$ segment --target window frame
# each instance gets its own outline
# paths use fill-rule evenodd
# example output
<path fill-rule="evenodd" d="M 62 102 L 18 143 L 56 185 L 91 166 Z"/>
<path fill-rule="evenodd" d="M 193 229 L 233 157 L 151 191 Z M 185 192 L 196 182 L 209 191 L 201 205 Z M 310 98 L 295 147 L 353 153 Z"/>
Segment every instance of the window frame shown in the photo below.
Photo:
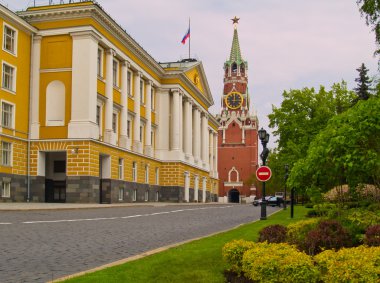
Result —
<path fill-rule="evenodd" d="M 132 193 L 132 201 L 135 202 L 137 201 L 137 189 L 134 189 Z"/>
<path fill-rule="evenodd" d="M 103 72 L 104 60 L 104 49 L 102 47 L 98 46 L 97 61 L 97 74 L 98 78 L 104 78 Z M 100 55 L 100 62 L 99 59 L 99 53 Z"/>
<path fill-rule="evenodd" d="M 133 182 L 137 182 L 137 163 L 138 162 L 134 161 L 132 163 L 132 180 Z"/>
<path fill-rule="evenodd" d="M 18 30 L 9 24 L 4 21 L 3 24 L 3 39 L 2 50 L 12 55 L 17 56 L 18 46 Z M 5 34 L 6 28 L 12 30 L 14 33 L 13 46 L 14 50 L 10 50 L 6 48 L 5 43 L 6 45 L 6 32 Z"/>
<path fill-rule="evenodd" d="M 5 182 L 3 181 L 1 188 L 1 197 L 4 198 L 10 198 L 11 184 L 11 182 Z M 4 187 L 7 186 L 7 188 Z"/>
<path fill-rule="evenodd" d="M 151 111 L 155 111 L 155 94 L 153 86 L 151 89 Z"/>
<path fill-rule="evenodd" d="M 1 141 L 1 159 L 0 164 L 1 166 L 10 167 L 12 166 L 12 151 L 13 153 L 12 143 L 4 141 Z M 5 165 L 4 160 L 5 153 L 9 156 L 6 158 L 8 162 Z M 7 144 L 9 145 L 9 149 L 4 150 L 4 145 Z"/>
<path fill-rule="evenodd" d="M 131 137 L 131 129 L 132 121 L 129 119 L 127 119 L 127 138 L 130 139 Z"/>
<path fill-rule="evenodd" d="M 125 196 L 124 189 L 123 187 L 119 187 L 118 195 L 118 199 L 119 201 L 123 201 L 124 199 L 124 194 Z"/>
<path fill-rule="evenodd" d="M 159 185 L 159 169 L 160 168 L 156 167 L 155 172 L 155 185 Z"/>
<path fill-rule="evenodd" d="M 5 61 L 2 61 L 1 72 L 2 70 L 1 81 L 1 89 L 13 93 L 13 94 L 16 93 L 16 87 L 17 71 L 17 67 Z M 13 71 L 11 79 L 11 89 L 8 88 L 4 86 L 5 77 L 5 71 L 4 69 L 5 65 L 13 69 Z"/>
<path fill-rule="evenodd" d="M 144 194 L 144 201 L 147 202 L 149 201 L 149 190 L 146 190 Z"/>
<path fill-rule="evenodd" d="M 114 58 L 113 57 L 112 70 L 112 79 L 113 87 L 119 88 L 119 66 L 120 64 L 118 60 Z M 116 65 L 116 69 L 115 67 Z"/>
<path fill-rule="evenodd" d="M 128 70 L 127 77 L 127 92 L 129 97 L 130 97 L 134 96 L 132 94 L 132 84 L 133 74 L 132 72 Z"/>
<path fill-rule="evenodd" d="M 1 107 L 0 111 L 1 113 L 1 117 L 0 126 L 6 128 L 11 129 L 15 129 L 15 112 L 16 106 L 15 104 L 5 100 L 1 100 L 0 103 L 0 107 Z M 5 104 L 11 106 L 11 116 L 9 120 L 10 121 L 10 125 L 5 125 L 4 122 L 4 112 L 3 105 Z"/>
<path fill-rule="evenodd" d="M 124 160 L 123 158 L 119 158 L 118 161 L 118 176 L 119 180 L 123 180 L 124 178 Z"/>
<path fill-rule="evenodd" d="M 150 172 L 149 168 L 149 164 L 146 164 L 145 167 L 145 183 L 148 184 L 149 184 L 149 170 Z"/>
<path fill-rule="evenodd" d="M 145 104 L 145 97 L 144 93 L 145 87 L 145 83 L 143 79 L 141 77 L 140 79 L 140 102 L 141 104 Z"/>

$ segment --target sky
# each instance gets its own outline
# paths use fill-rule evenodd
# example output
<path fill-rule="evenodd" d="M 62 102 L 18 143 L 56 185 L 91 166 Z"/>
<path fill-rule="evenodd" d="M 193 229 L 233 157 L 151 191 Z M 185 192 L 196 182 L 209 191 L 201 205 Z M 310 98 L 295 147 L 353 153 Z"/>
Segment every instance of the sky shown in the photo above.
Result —
<path fill-rule="evenodd" d="M 243 58 L 248 62 L 248 86 L 253 110 L 258 112 L 259 125 L 271 133 L 267 116 L 272 112 L 272 105 L 280 106 L 284 90 L 324 86 L 331 87 L 333 83 L 345 80 L 351 90 L 356 84 L 354 80 L 358 74 L 356 70 L 363 62 L 370 70 L 370 75 L 375 75 L 377 71 L 377 59 L 373 57 L 375 47 L 375 35 L 365 23 L 365 19 L 361 17 L 355 0 L 206 0 L 97 0 L 104 10 L 120 25 L 158 62 L 176 61 L 188 57 L 188 45 L 182 45 L 181 41 L 187 30 L 191 18 L 191 57 L 202 61 L 215 104 L 210 108 L 210 112 L 215 114 L 220 112 L 221 95 L 223 90 L 223 64 L 228 59 L 232 43 L 233 27 L 231 19 L 235 16 L 240 18 L 238 29 L 240 46 Z M 13 10 L 24 10 L 29 6 L 34 4 L 34 0 L 0 0 L 2 4 Z M 275 138 L 271 135 L 269 147 L 275 147 Z M 50 2 L 43 0 L 35 0 L 37 5 Z M 52 0 L 56 5 L 60 0 Z"/>

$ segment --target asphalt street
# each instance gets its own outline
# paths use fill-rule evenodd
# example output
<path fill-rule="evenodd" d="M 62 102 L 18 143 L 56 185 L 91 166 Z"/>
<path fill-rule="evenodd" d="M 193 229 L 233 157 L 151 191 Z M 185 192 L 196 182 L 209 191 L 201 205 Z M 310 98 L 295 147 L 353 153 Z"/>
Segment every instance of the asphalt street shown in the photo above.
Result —
<path fill-rule="evenodd" d="M 156 207 L 150 206 L 60 210 L 32 211 L 0 211 L 0 282 L 44 282 L 64 276 L 83 271 L 145 252 L 150 250 L 232 228 L 240 224 L 247 223 L 259 219 L 260 215 L 260 208 L 249 205 L 230 204 L 182 205 L 176 205 Z M 277 208 L 268 207 L 268 214 L 274 212 Z"/>

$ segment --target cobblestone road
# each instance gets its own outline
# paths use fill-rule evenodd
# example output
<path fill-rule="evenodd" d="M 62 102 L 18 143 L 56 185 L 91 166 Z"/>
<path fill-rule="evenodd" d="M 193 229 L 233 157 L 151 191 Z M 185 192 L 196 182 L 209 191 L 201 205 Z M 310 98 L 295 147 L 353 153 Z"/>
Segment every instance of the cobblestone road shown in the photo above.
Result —
<path fill-rule="evenodd" d="M 216 205 L 185 205 L 158 207 L 131 207 L 52 211 L 0 212 L 0 282 L 44 282 L 67 275 L 82 271 L 145 252 L 153 249 L 235 227 L 240 224 L 250 222 L 260 218 L 260 208 L 249 205 L 214 204 Z M 268 207 L 268 215 L 277 209 Z"/>

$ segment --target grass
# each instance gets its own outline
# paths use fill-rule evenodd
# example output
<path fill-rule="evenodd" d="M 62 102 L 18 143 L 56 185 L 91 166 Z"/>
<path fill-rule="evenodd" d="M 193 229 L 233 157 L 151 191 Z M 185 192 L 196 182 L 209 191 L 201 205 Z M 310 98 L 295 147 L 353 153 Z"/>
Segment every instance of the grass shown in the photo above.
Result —
<path fill-rule="evenodd" d="M 271 216 L 265 221 L 260 221 L 243 225 L 235 229 L 212 236 L 191 242 L 141 259 L 88 274 L 65 281 L 66 282 L 131 282 L 135 283 L 142 282 L 161 282 L 165 283 L 172 282 L 225 282 L 223 274 L 225 267 L 222 257 L 221 251 L 224 244 L 234 239 L 243 239 L 256 241 L 258 238 L 258 233 L 263 227 L 274 224 L 288 225 L 288 224 L 305 218 L 307 208 L 298 205 L 295 209 L 294 219 L 290 219 L 290 209 L 285 211 L 281 211 Z"/>

